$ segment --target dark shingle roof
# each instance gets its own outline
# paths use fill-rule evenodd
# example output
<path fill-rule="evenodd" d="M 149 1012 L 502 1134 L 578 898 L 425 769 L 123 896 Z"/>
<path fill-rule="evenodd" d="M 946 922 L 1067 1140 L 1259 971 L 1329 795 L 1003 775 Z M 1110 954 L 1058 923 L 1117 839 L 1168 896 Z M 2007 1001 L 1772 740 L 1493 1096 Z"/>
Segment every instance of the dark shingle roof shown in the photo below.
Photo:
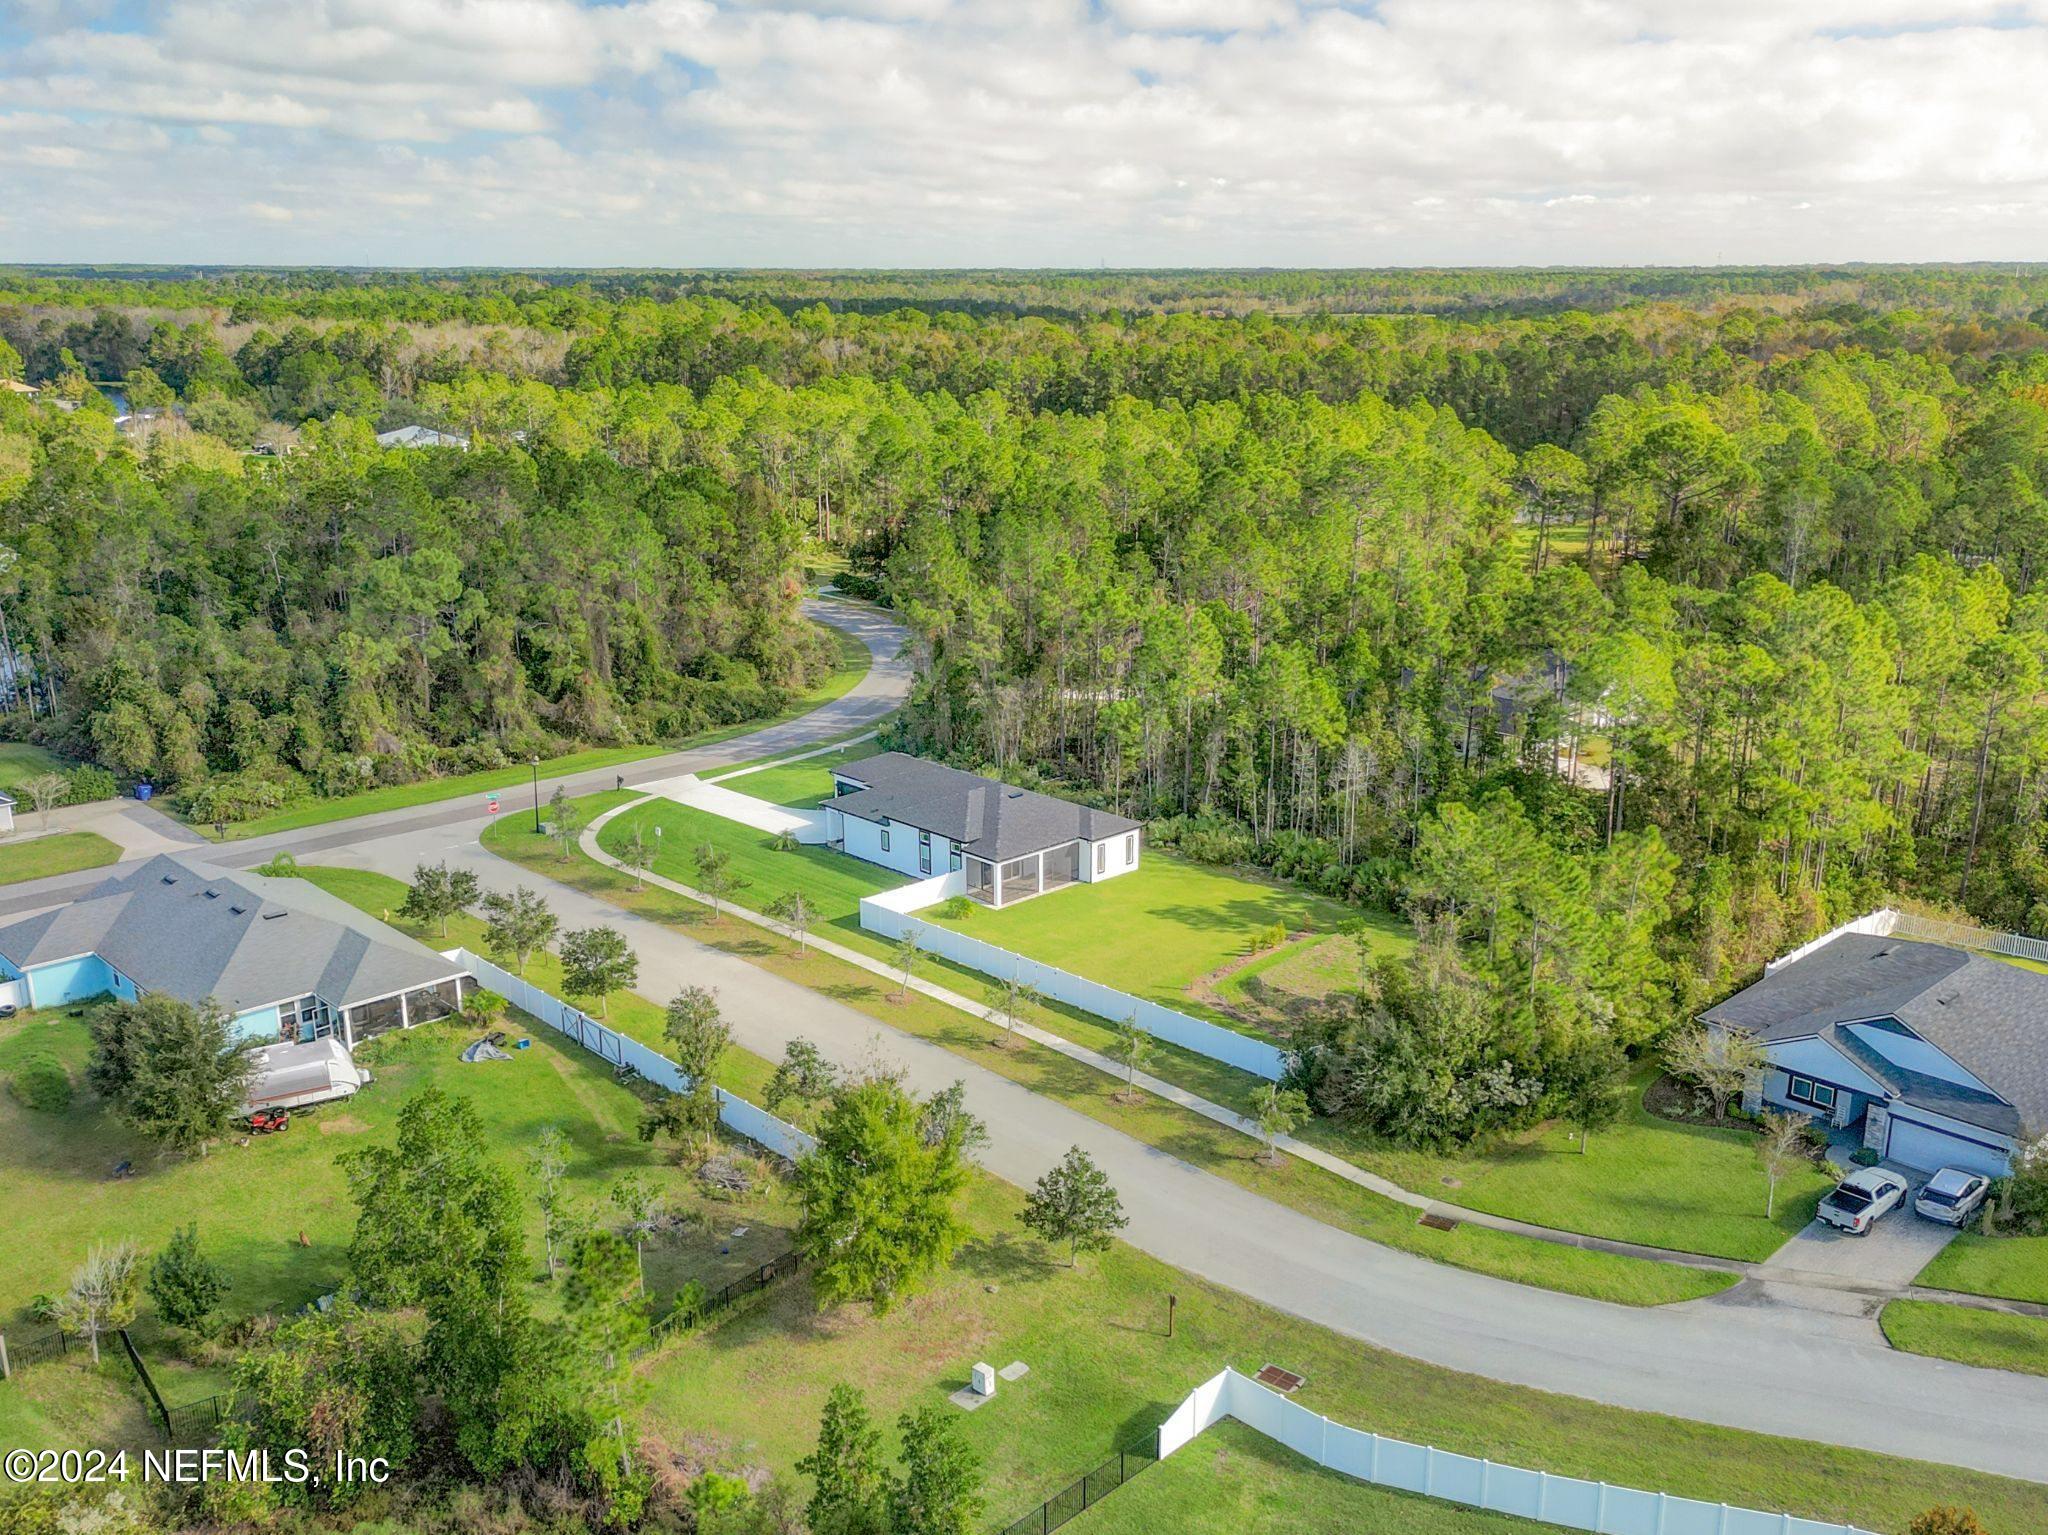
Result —
<path fill-rule="evenodd" d="M 193 859 L 160 854 L 130 871 L 110 877 L 81 900 L 0 928 L 0 953 L 20 969 L 95 952 L 147 991 L 162 991 L 194 1003 L 211 996 L 233 1012 L 315 992 L 337 1007 L 434 984 L 461 972 L 457 965 L 305 881 L 228 872 Z"/>
<path fill-rule="evenodd" d="M 1909 1102 L 1995 1129 L 2048 1128 L 2048 975 L 1940 945 L 1862 934 L 1842 934 L 1706 1011 L 1703 1018 L 1749 1030 L 1768 1042 L 1818 1035 L 1867 1068 L 1875 1054 L 1837 1026 L 1874 1019 L 1895 1018 L 2008 1101 L 2016 1113 L 1998 1114 L 1998 1106 L 1963 1088 L 1884 1062 L 1883 1077 Z"/>
<path fill-rule="evenodd" d="M 833 769 L 837 776 L 865 786 L 832 802 L 834 806 L 867 821 L 893 821 L 945 837 L 978 856 L 1002 862 L 1082 839 L 1093 841 L 1140 829 L 1137 821 L 898 752 L 886 752 Z"/>

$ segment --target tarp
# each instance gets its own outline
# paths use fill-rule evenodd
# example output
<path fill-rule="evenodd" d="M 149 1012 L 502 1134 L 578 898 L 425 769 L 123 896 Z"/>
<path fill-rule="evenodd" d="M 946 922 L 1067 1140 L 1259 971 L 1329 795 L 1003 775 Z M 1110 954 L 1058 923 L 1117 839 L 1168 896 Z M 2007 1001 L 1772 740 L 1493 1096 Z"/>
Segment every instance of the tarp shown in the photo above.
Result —
<path fill-rule="evenodd" d="M 465 1062 L 473 1063 L 484 1060 L 507 1060 L 511 1058 L 507 1052 L 493 1045 L 486 1039 L 479 1039 L 462 1052 L 461 1059 Z"/>

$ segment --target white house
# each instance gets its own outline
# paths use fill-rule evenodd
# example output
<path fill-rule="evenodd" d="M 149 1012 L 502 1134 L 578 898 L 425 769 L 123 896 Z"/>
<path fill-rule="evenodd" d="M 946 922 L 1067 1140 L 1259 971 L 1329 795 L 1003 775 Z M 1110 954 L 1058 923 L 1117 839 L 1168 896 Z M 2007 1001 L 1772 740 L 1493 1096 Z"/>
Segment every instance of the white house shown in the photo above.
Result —
<path fill-rule="evenodd" d="M 471 441 L 464 435 L 440 430 L 417 424 L 377 434 L 376 441 L 380 447 L 422 448 L 427 447 L 450 447 L 467 451 Z"/>
<path fill-rule="evenodd" d="M 0 836 L 10 835 L 15 830 L 15 809 L 17 802 L 13 796 L 0 790 Z"/>
<path fill-rule="evenodd" d="M 1073 883 L 1105 880 L 1137 869 L 1140 857 L 1140 822 L 898 752 L 886 752 L 834 769 L 835 797 L 823 803 L 828 843 L 856 857 L 917 877 L 962 870 L 968 896 L 990 906 L 1001 906 Z"/>
<path fill-rule="evenodd" d="M 1860 1143 L 1890 1161 L 1923 1171 L 1952 1166 L 1997 1176 L 2009 1172 L 2014 1156 L 2048 1136 L 2048 976 L 1949 946 L 1845 930 L 1776 964 L 1763 979 L 1700 1015 L 1713 1028 L 1746 1030 L 1761 1042 L 1769 1065 L 1744 1098 L 1752 1112 L 1762 1105 L 1807 1114 L 1836 1129 L 1860 1131 Z"/>

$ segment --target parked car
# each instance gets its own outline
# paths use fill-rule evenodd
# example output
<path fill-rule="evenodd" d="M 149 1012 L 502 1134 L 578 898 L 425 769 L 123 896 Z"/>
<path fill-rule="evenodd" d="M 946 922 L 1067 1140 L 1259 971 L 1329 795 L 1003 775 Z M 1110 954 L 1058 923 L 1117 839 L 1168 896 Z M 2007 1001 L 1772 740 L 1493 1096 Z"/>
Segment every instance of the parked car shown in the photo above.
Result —
<path fill-rule="evenodd" d="M 1863 1168 L 1849 1175 L 1821 1200 L 1817 1213 L 1820 1220 L 1854 1235 L 1866 1235 L 1877 1220 L 1901 1203 L 1910 1189 L 1908 1181 L 1900 1174 L 1881 1168 Z"/>
<path fill-rule="evenodd" d="M 1913 1204 L 1915 1212 L 1924 1218 L 1944 1224 L 1960 1226 L 1981 1207 L 1990 1190 L 1991 1180 L 1986 1176 L 1954 1168 L 1943 1168 L 1929 1180 Z"/>

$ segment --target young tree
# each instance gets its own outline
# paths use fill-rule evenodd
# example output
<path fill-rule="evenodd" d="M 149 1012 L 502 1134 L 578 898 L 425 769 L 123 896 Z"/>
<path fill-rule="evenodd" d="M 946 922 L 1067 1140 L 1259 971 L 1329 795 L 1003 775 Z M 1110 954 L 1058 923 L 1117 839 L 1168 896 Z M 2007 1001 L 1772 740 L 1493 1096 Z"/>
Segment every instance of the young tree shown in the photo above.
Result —
<path fill-rule="evenodd" d="M 450 869 L 444 862 L 435 865 L 417 864 L 406 899 L 399 909 L 399 915 L 422 924 L 436 924 L 443 939 L 447 936 L 449 916 L 474 907 L 482 896 L 477 875 L 466 869 Z"/>
<path fill-rule="evenodd" d="M 1577 1130 L 1580 1154 L 1585 1154 L 1592 1132 L 1615 1125 L 1626 1109 L 1621 1090 L 1627 1070 L 1627 1056 L 1603 1029 L 1583 1033 L 1571 1048 L 1548 1066 L 1546 1084 L 1556 1115 Z"/>
<path fill-rule="evenodd" d="M 693 855 L 697 889 L 710 903 L 715 918 L 721 914 L 722 903 L 743 887 L 745 882 L 731 869 L 731 853 L 707 841 L 696 848 Z"/>
<path fill-rule="evenodd" d="M 228 1271 L 207 1259 L 198 1246 L 195 1224 L 175 1230 L 167 1245 L 154 1257 L 145 1285 L 159 1319 L 167 1325 L 184 1328 L 204 1336 L 210 1331 L 210 1318 L 231 1286 Z"/>
<path fill-rule="evenodd" d="M 118 1001 L 102 1006 L 89 1023 L 94 1052 L 87 1073 L 93 1088 L 112 1103 L 125 1123 L 180 1153 L 192 1152 L 225 1132 L 245 1098 L 254 1065 L 235 1032 L 231 1015 L 210 1000 L 197 1007 L 158 991 L 132 1001 Z"/>
<path fill-rule="evenodd" d="M 1803 1116 L 1767 1111 L 1761 1116 L 1762 1128 L 1756 1151 L 1767 1180 L 1766 1220 L 1774 1218 L 1776 1190 L 1781 1179 L 1806 1159 L 1805 1122 Z"/>
<path fill-rule="evenodd" d="M 485 895 L 481 903 L 486 925 L 485 936 L 486 947 L 495 955 L 514 957 L 516 970 L 522 977 L 531 954 L 547 949 L 559 929 L 559 919 L 538 892 L 520 884 L 512 893 L 495 892 Z"/>
<path fill-rule="evenodd" d="M 913 924 L 894 942 L 891 953 L 892 966 L 900 977 L 901 984 L 894 999 L 900 1003 L 908 1001 L 912 979 L 923 957 L 923 952 L 919 944 L 921 928 Z"/>
<path fill-rule="evenodd" d="M 889 1492 L 890 1528 L 893 1535 L 971 1535 L 985 1506 L 981 1491 L 982 1471 L 977 1455 L 960 1436 L 955 1420 L 928 1405 L 899 1418 L 901 1477 L 892 1479 Z"/>
<path fill-rule="evenodd" d="M 1266 1140 L 1266 1150 L 1262 1158 L 1270 1165 L 1277 1165 L 1281 1159 L 1276 1140 L 1299 1127 L 1309 1116 L 1309 1104 L 1304 1094 L 1297 1090 L 1283 1087 L 1276 1083 L 1269 1083 L 1254 1092 L 1251 1102 L 1255 1123 Z"/>
<path fill-rule="evenodd" d="M 1134 1012 L 1128 1019 L 1112 1023 L 1114 1034 L 1110 1056 L 1126 1069 L 1126 1084 L 1119 1096 L 1125 1103 L 1136 1103 L 1143 1097 L 1135 1084 L 1135 1077 L 1148 1063 L 1153 1053 L 1153 1037 L 1140 1025 Z"/>
<path fill-rule="evenodd" d="M 564 1315 L 582 1356 L 586 1377 L 608 1409 L 606 1424 L 617 1459 L 599 1459 L 587 1445 L 581 1453 L 587 1466 L 615 1499 L 632 1484 L 634 1439 L 627 1423 L 638 1380 L 632 1368 L 634 1354 L 646 1346 L 649 1330 L 634 1251 L 619 1234 L 603 1230 L 585 1230 L 573 1240 L 563 1295 Z"/>
<path fill-rule="evenodd" d="M 1728 1101 L 1743 1092 L 1748 1082 L 1764 1070 L 1765 1056 L 1755 1036 L 1743 1028 L 1717 1029 L 1696 1022 L 1678 1029 L 1665 1043 L 1663 1050 L 1667 1070 L 1681 1079 L 1696 1084 L 1710 1096 L 1716 1122 L 1725 1121 Z"/>
<path fill-rule="evenodd" d="M 813 1268 L 815 1292 L 827 1306 L 855 1299 L 868 1300 L 879 1312 L 948 1264 L 966 1231 L 953 1206 L 967 1179 L 958 1125 L 935 1145 L 927 1145 L 921 1131 L 922 1106 L 890 1080 L 867 1080 L 839 1090 L 819 1123 L 815 1149 L 798 1163 L 793 1183 L 803 1209 L 795 1241 Z"/>
<path fill-rule="evenodd" d="M 888 1483 L 881 1461 L 881 1434 L 874 1426 L 862 1392 L 844 1383 L 833 1386 L 822 1413 L 816 1449 L 796 1463 L 796 1471 L 813 1479 L 813 1493 L 804 1510 L 804 1523 L 811 1535 L 888 1535 Z"/>
<path fill-rule="evenodd" d="M 536 1201 L 544 1216 L 543 1232 L 548 1275 L 551 1280 L 557 1272 L 556 1243 L 564 1210 L 561 1182 L 568 1168 L 567 1138 L 555 1124 L 541 1127 L 526 1155 L 526 1166 L 537 1187 Z"/>
<path fill-rule="evenodd" d="M 798 944 L 800 957 L 807 953 L 808 932 L 814 917 L 814 912 L 810 902 L 801 890 L 791 889 L 777 896 L 767 907 L 767 914 L 782 924 Z"/>
<path fill-rule="evenodd" d="M 1082 1148 L 1075 1145 L 1031 1190 L 1020 1218 L 1023 1225 L 1051 1245 L 1069 1245 L 1069 1267 L 1076 1265 L 1079 1250 L 1104 1251 L 1111 1245 L 1114 1232 L 1127 1225 L 1119 1197 L 1106 1176 Z"/>
<path fill-rule="evenodd" d="M 641 1291 L 645 1292 L 643 1239 L 645 1228 L 661 1204 L 661 1194 L 648 1179 L 638 1172 L 627 1172 L 614 1182 L 608 1194 L 609 1202 L 627 1222 L 639 1271 Z"/>
<path fill-rule="evenodd" d="M 643 888 L 645 875 L 653 863 L 654 848 L 640 827 L 636 824 L 623 845 L 621 860 L 633 874 L 635 890 Z"/>
<path fill-rule="evenodd" d="M 764 1104 L 771 1112 L 780 1113 L 782 1104 L 793 1100 L 806 1110 L 829 1097 L 838 1084 L 839 1072 L 814 1043 L 798 1036 L 786 1046 L 784 1056 L 766 1085 L 763 1097 Z"/>
<path fill-rule="evenodd" d="M 731 1041 L 731 1026 L 723 1019 L 714 989 L 692 986 L 680 989 L 667 1006 L 663 1035 L 680 1070 L 694 1082 L 714 1078 L 721 1060 Z"/>
<path fill-rule="evenodd" d="M 638 976 L 638 959 L 622 934 L 609 926 L 601 925 L 565 933 L 559 949 L 565 986 L 572 994 L 599 998 L 601 1016 L 608 1018 L 608 999 L 611 991 L 631 988 Z"/>
<path fill-rule="evenodd" d="M 125 1240 L 93 1246 L 85 1262 L 73 1274 L 68 1289 L 56 1302 L 55 1317 L 61 1329 L 87 1337 L 95 1365 L 100 1361 L 99 1339 L 102 1333 L 127 1326 L 136 1317 L 141 1289 L 140 1253 L 134 1241 Z"/>
<path fill-rule="evenodd" d="M 469 992 L 464 998 L 462 1009 L 463 1017 L 479 1028 L 490 1030 L 504 1017 L 509 1008 L 508 1000 L 496 991 L 481 987 Z"/>
<path fill-rule="evenodd" d="M 919 1133 L 926 1146 L 935 1147 L 950 1140 L 957 1143 L 961 1156 L 968 1157 L 987 1144 L 989 1137 L 985 1123 L 966 1108 L 965 1101 L 965 1081 L 957 1078 L 953 1083 L 924 1102 L 919 1119 Z"/>
<path fill-rule="evenodd" d="M 42 831 L 46 833 L 50 830 L 50 811 L 64 803 L 70 787 L 69 781 L 62 773 L 44 772 L 28 779 L 19 786 L 28 796 L 38 816 Z"/>
<path fill-rule="evenodd" d="M 1006 979 L 992 979 L 985 985 L 986 1016 L 1000 1031 L 997 1043 L 1001 1048 L 1012 1048 L 1017 1037 L 1016 1031 L 1024 1021 L 1026 1009 L 1039 1003 L 1041 999 L 1035 988 L 1013 977 Z M 901 968 L 903 957 L 899 951 L 898 963 Z M 912 955 L 910 959 L 913 965 L 918 956 Z"/>
<path fill-rule="evenodd" d="M 547 835 L 555 845 L 557 862 L 567 862 L 574 852 L 583 822 L 583 814 L 580 806 L 568 797 L 565 786 L 558 784 L 549 800 L 547 824 Z"/>

